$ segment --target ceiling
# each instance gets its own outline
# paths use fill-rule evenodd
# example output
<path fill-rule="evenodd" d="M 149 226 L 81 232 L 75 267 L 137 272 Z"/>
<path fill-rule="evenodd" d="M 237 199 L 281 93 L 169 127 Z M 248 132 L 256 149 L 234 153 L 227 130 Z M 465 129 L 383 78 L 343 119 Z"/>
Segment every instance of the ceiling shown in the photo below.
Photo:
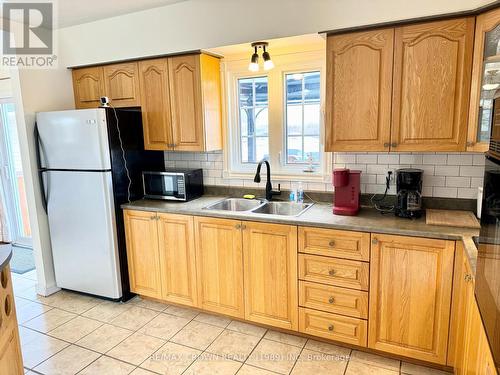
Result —
<path fill-rule="evenodd" d="M 89 22 L 139 11 L 181 2 L 187 0 L 96 0 L 60 0 L 56 2 L 57 6 L 57 11 L 56 15 L 58 20 L 56 23 L 57 27 L 61 28 Z"/>

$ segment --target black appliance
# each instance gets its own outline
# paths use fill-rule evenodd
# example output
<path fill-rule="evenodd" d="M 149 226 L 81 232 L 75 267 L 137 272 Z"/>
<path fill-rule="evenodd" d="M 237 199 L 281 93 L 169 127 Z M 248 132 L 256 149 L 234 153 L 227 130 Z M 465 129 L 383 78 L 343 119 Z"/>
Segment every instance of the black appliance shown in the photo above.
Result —
<path fill-rule="evenodd" d="M 165 169 L 161 171 L 144 171 L 142 174 L 144 194 L 144 198 L 180 201 L 188 201 L 200 197 L 203 193 L 204 188 L 203 183 L 203 173 L 202 169 Z"/>
<path fill-rule="evenodd" d="M 395 215 L 400 217 L 409 218 L 419 218 L 422 214 L 422 188 L 423 170 L 410 168 L 405 168 L 396 170 L 397 201 L 395 208 Z"/>

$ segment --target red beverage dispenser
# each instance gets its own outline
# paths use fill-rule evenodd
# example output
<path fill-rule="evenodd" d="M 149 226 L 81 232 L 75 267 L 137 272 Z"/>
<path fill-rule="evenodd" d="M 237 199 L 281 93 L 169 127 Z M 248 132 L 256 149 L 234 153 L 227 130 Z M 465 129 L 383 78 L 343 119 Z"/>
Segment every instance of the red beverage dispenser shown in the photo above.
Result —
<path fill-rule="evenodd" d="M 352 216 L 357 215 L 360 207 L 360 179 L 361 171 L 345 169 L 334 169 L 333 174 L 334 197 L 333 206 L 333 214 L 342 215 Z"/>

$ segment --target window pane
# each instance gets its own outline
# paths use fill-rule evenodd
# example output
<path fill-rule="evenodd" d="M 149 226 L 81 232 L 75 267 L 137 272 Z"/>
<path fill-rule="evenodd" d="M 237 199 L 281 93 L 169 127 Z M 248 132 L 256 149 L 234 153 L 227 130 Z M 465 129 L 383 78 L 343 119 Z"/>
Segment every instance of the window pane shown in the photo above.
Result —
<path fill-rule="evenodd" d="M 268 156 L 269 151 L 268 140 L 269 127 L 268 114 L 268 88 L 267 77 L 253 77 L 238 80 L 239 106 L 239 114 L 241 162 L 246 163 L 254 163 L 259 161 L 264 157 Z"/>
<path fill-rule="evenodd" d="M 288 164 L 301 163 L 307 163 L 310 156 L 315 164 L 319 163 L 320 153 L 319 137 L 320 131 L 320 72 L 307 72 L 305 73 L 295 73 L 286 75 L 286 128 L 287 142 L 286 159 Z"/>

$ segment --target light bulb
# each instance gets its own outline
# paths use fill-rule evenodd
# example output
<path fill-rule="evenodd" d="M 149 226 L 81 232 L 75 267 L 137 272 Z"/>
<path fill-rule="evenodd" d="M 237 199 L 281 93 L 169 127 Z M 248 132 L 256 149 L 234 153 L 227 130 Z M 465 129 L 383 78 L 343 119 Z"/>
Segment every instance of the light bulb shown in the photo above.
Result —
<path fill-rule="evenodd" d="M 259 71 L 259 67 L 258 63 L 254 62 L 251 62 L 248 67 L 248 70 L 254 72 L 255 72 Z"/>
<path fill-rule="evenodd" d="M 274 62 L 273 64 L 272 60 L 268 60 L 264 61 L 264 70 L 269 70 L 274 68 Z"/>

